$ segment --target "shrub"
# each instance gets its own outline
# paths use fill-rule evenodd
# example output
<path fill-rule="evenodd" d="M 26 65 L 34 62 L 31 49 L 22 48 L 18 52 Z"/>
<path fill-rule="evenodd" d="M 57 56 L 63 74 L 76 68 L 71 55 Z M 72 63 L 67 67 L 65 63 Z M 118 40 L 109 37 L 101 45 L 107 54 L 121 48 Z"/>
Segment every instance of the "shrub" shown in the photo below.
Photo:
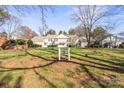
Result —
<path fill-rule="evenodd" d="M 110 47 L 110 43 L 105 43 L 103 44 L 104 48 L 108 48 L 109 45 Z"/>
<path fill-rule="evenodd" d="M 123 43 L 119 45 L 119 48 L 124 48 L 124 43 Z"/>
<path fill-rule="evenodd" d="M 26 40 L 21 39 L 17 39 L 16 41 L 18 45 L 25 45 L 26 44 Z"/>
<path fill-rule="evenodd" d="M 75 47 L 75 45 L 73 45 L 69 44 L 68 47 Z"/>
<path fill-rule="evenodd" d="M 31 40 L 29 40 L 27 41 L 28 47 L 33 47 L 34 45 L 33 46 L 33 41 Z"/>
<path fill-rule="evenodd" d="M 11 47 L 15 46 L 17 44 L 16 40 L 11 40 L 13 39 L 7 41 L 1 46 L 3 50 L 4 49 L 9 49 Z"/>
<path fill-rule="evenodd" d="M 33 44 L 33 47 L 42 47 L 42 45 Z"/>
<path fill-rule="evenodd" d="M 102 47 L 102 46 L 99 41 L 96 41 L 92 44 L 90 44 L 90 47 L 97 48 Z"/>
<path fill-rule="evenodd" d="M 10 39 L 12 40 L 8 40 L 7 45 L 15 46 L 17 43 L 17 42 L 18 41 L 14 40 Z"/>
<path fill-rule="evenodd" d="M 16 45 L 18 45 L 22 46 L 23 47 L 22 45 L 25 45 L 26 43 L 26 41 L 22 39 L 20 39 L 14 40 L 13 39 L 6 41 L 1 47 L 4 49 L 14 49 Z M 19 46 L 17 47 L 21 48 Z"/>

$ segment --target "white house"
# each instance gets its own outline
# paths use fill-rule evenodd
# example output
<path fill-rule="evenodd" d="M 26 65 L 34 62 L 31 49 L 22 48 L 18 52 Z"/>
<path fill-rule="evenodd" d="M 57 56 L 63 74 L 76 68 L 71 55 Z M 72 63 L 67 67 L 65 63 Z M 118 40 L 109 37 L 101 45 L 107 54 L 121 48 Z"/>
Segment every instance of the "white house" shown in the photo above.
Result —
<path fill-rule="evenodd" d="M 67 43 L 68 37 L 62 34 L 58 35 L 54 35 L 40 36 L 36 36 L 33 38 L 32 39 L 33 43 L 38 45 L 42 45 L 42 47 L 46 47 L 50 45 L 57 45 L 59 47 L 67 47 Z"/>
<path fill-rule="evenodd" d="M 57 45 L 57 47 L 66 47 L 71 44 L 71 45 L 76 46 L 78 45 L 80 47 L 86 47 L 87 44 L 86 39 L 85 37 L 79 37 L 75 35 L 65 35 L 61 34 L 59 35 L 53 35 L 41 36 L 37 36 L 33 38 L 32 39 L 33 43 L 38 45 L 42 45 L 42 47 L 46 47 L 50 45 Z"/>
<path fill-rule="evenodd" d="M 58 47 L 67 47 L 68 43 L 68 39 L 69 37 L 65 35 L 61 34 L 56 37 L 57 41 L 56 40 Z"/>
<path fill-rule="evenodd" d="M 117 36 L 110 35 L 103 40 L 102 41 L 103 48 L 105 44 L 109 44 L 107 46 L 108 48 L 119 47 L 120 43 L 121 45 L 123 41 L 124 42 L 122 38 L 117 37 Z"/>

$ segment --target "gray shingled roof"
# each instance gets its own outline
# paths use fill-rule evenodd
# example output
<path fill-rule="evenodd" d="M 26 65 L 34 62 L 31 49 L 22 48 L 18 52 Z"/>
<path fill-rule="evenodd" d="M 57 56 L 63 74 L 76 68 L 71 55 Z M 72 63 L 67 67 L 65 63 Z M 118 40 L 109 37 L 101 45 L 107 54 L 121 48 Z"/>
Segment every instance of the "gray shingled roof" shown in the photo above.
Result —
<path fill-rule="evenodd" d="M 56 35 L 47 35 L 46 38 L 56 38 L 58 36 Z"/>
<path fill-rule="evenodd" d="M 68 36 L 61 34 L 59 36 L 58 34 L 56 38 L 68 38 Z"/>
<path fill-rule="evenodd" d="M 36 36 L 30 40 L 34 41 L 32 42 L 43 42 L 46 37 L 42 36 Z"/>

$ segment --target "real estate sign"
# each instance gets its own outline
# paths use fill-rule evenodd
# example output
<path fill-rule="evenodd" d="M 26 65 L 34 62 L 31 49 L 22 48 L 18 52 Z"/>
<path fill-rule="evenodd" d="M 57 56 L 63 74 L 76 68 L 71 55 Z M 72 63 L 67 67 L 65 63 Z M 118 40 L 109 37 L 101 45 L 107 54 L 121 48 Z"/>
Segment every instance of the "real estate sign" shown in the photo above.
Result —
<path fill-rule="evenodd" d="M 64 50 L 60 48 L 58 50 L 58 59 L 61 60 L 61 55 L 66 55 L 67 53 L 68 57 L 68 60 L 70 60 L 70 49 L 69 47 L 66 51 L 64 48 Z"/>

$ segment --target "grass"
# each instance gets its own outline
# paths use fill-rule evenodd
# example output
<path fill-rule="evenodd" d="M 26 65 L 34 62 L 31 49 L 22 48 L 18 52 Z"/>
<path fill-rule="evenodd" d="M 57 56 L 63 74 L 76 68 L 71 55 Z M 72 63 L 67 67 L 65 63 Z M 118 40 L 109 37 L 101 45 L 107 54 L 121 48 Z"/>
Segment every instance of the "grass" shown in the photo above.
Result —
<path fill-rule="evenodd" d="M 0 51 L 0 87 L 56 87 L 63 87 L 61 88 L 68 87 L 118 87 L 124 87 L 124 79 L 123 81 L 124 75 L 124 49 L 95 49 L 90 49 L 71 48 L 71 61 L 60 61 L 62 62 L 57 61 L 58 57 L 58 49 L 56 48 L 33 48 L 35 49 L 30 49 L 26 52 L 24 51 L 20 51 L 6 50 Z M 63 58 L 67 58 L 67 55 L 64 55 Z"/>

